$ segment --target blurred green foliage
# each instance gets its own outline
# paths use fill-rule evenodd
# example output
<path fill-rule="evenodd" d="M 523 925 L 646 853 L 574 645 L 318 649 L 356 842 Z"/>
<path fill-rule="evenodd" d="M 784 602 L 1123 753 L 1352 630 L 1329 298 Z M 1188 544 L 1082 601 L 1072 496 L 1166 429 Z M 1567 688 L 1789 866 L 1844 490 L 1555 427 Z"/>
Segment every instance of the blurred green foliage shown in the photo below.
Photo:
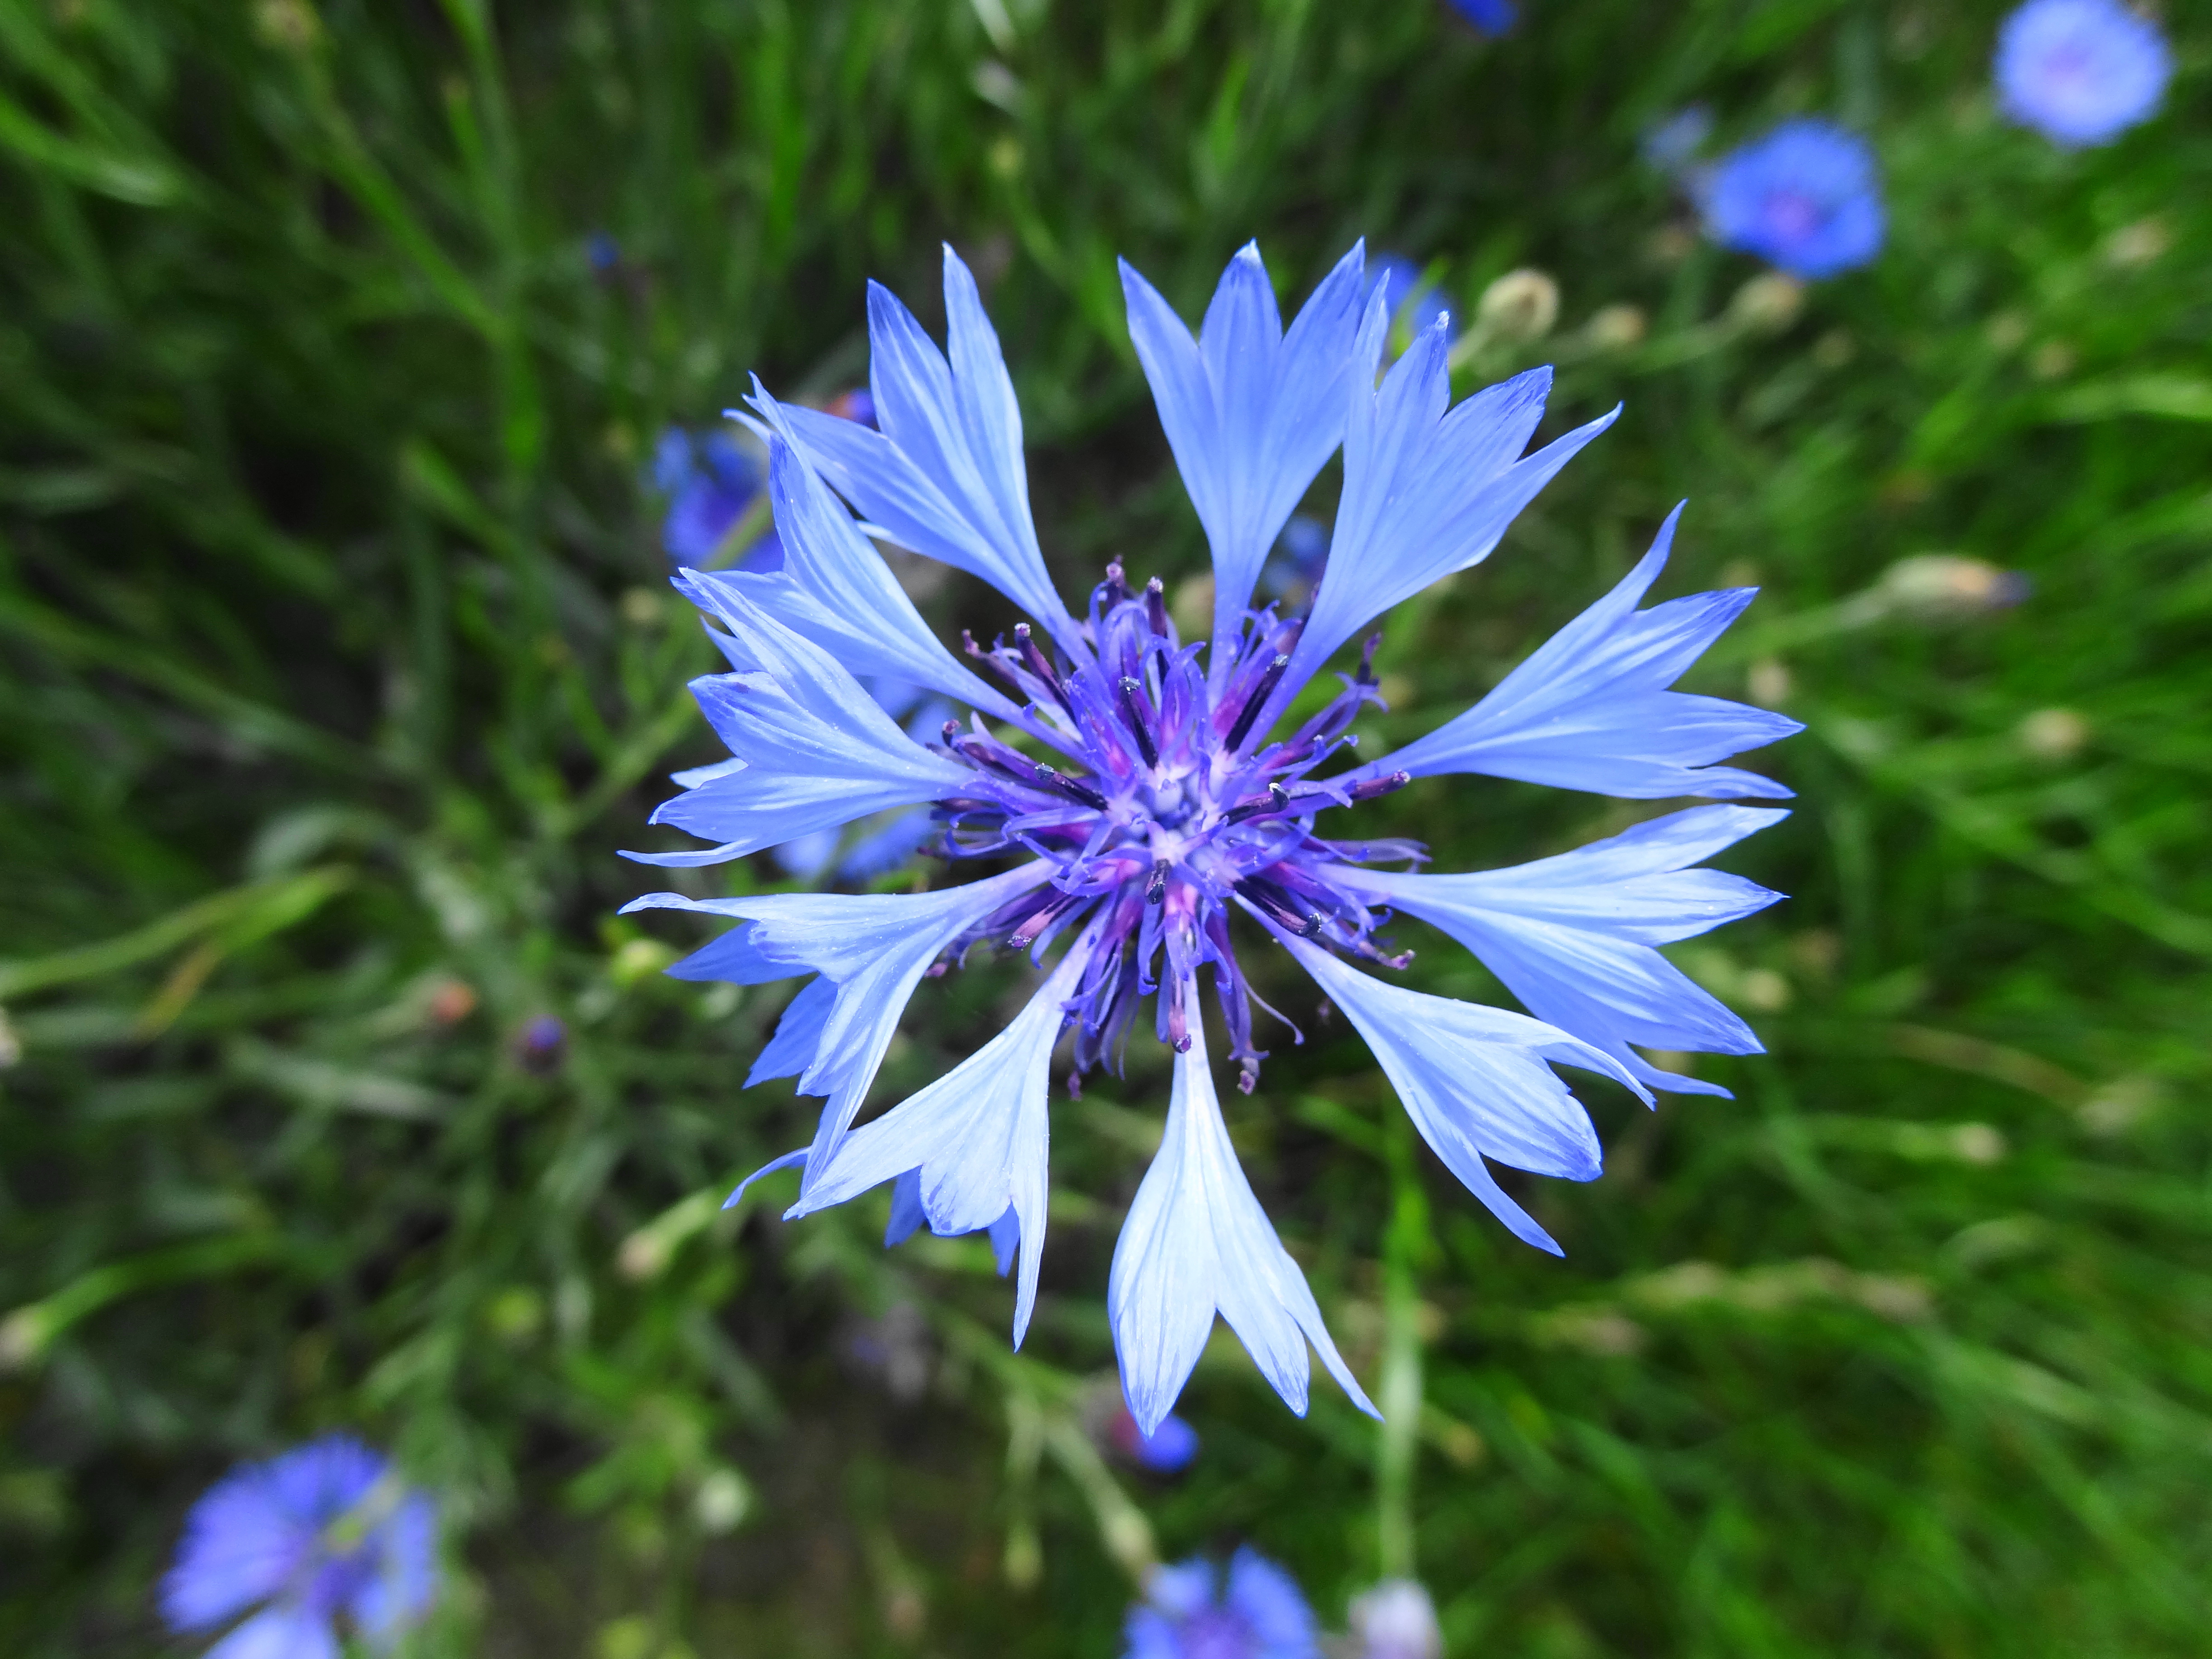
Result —
<path fill-rule="evenodd" d="M 1997 9 L 1891 0 L 1529 0 L 1516 38 L 1483 43 L 1425 0 L 962 0 L 541 5 L 0 0 L 0 1646 L 17 1655 L 168 1653 L 148 1595 L 187 1502 L 234 1458 L 356 1425 L 447 1497 L 457 1586 L 422 1651 L 663 1659 L 725 1653 L 1105 1654 L 1144 1561 L 1250 1539 L 1300 1573 L 1328 1620 L 1384 1566 L 1413 1565 L 1435 1590 L 1453 1650 L 1529 1656 L 2201 1653 L 2212 1543 L 2212 1170 L 2207 1161 L 2212 490 L 2203 41 L 2184 30 L 2176 111 L 2111 149 L 2069 157 L 1995 121 L 1983 82 Z M 1610 584 L 1675 498 L 1692 500 L 1668 592 L 1753 579 L 1766 593 L 1690 684 L 1785 706 L 1811 730 L 1764 760 L 1802 792 L 1796 816 L 1731 859 L 1792 901 L 1676 956 L 1760 1026 L 1770 1058 L 1703 1063 L 1738 1099 L 1592 1097 L 1612 1155 L 1594 1186 L 1517 1185 L 1571 1253 L 1562 1264 L 1516 1245 L 1428 1160 L 1340 1024 L 1276 1054 L 1235 1133 L 1357 1368 L 1424 1401 L 1382 1438 L 1323 1383 L 1308 1422 L 1289 1417 L 1224 1338 L 1185 1399 L 1206 1450 L 1180 1485 L 1149 1484 L 1100 1453 L 1106 1259 L 1161 1115 L 1165 1070 L 1139 1044 L 1128 1082 L 1059 1106 L 1046 1304 L 1020 1357 L 979 1241 L 876 1248 L 879 1207 L 780 1227 L 771 1198 L 716 1209 L 732 1176 L 804 1134 L 784 1085 L 737 1086 L 787 989 L 678 986 L 657 973 L 693 936 L 614 921 L 663 771 L 713 757 L 682 683 L 713 657 L 669 595 L 641 466 L 664 422 L 708 422 L 758 368 L 781 393 L 827 396 L 862 374 L 862 280 L 881 276 L 928 314 L 939 238 L 981 269 L 1027 410 L 1043 539 L 1070 593 L 1110 554 L 1184 581 L 1203 556 L 1125 339 L 1113 256 L 1126 252 L 1194 315 L 1227 253 L 1257 234 L 1290 300 L 1356 235 L 1426 261 L 1463 309 L 1512 267 L 1551 272 L 1563 307 L 1548 339 L 1494 330 L 1464 383 L 1556 360 L 1553 429 L 1626 398 L 1626 417 L 1527 514 L 1495 557 L 1392 619 L 1380 740 L 1427 729 Z M 1801 294 L 1700 243 L 1676 187 L 1636 161 L 1638 131 L 1694 98 L 1735 138 L 1783 112 L 1821 109 L 1869 131 L 1887 169 L 1893 240 L 1875 268 Z M 1646 809 L 1475 780 L 1427 780 L 1375 810 L 1450 866 L 1514 862 L 1617 829 Z M 891 1099 L 964 1053 L 1018 981 L 1000 966 L 927 988 L 882 1081 Z M 1984 611 L 1966 566 L 1891 566 L 1941 551 L 2027 573 L 2026 604 Z M 1456 951 L 1425 948 L 1412 977 L 1432 990 L 1501 994 Z M 998 625 L 1004 607 L 962 578 L 930 602 L 945 627 Z M 556 1054 L 517 1046 L 545 1014 L 566 1025 Z"/>

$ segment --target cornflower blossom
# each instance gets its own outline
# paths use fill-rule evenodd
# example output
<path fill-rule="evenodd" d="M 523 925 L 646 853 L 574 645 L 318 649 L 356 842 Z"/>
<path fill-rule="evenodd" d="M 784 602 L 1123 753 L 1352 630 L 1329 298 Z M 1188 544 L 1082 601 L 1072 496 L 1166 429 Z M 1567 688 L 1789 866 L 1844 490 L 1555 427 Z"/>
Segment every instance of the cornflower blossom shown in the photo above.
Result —
<path fill-rule="evenodd" d="M 1131 1609 L 1126 1623 L 1124 1659 L 1321 1659 L 1316 1621 L 1295 1581 L 1285 1571 L 1247 1547 L 1238 1549 L 1224 1575 L 1203 1558 L 1152 1570 L 1144 1599 Z"/>
<path fill-rule="evenodd" d="M 403 1485 L 385 1458 L 349 1436 L 333 1433 L 264 1462 L 242 1465 L 210 1488 L 190 1510 L 176 1557 L 160 1589 L 161 1611 L 171 1629 L 180 1634 L 207 1633 L 257 1607 L 210 1650 L 206 1659 L 339 1659 L 341 1617 L 376 1650 L 385 1650 L 430 1607 L 437 1589 L 435 1513 L 429 1498 Z"/>
<path fill-rule="evenodd" d="M 1830 121 L 1808 118 L 1784 121 L 1765 136 L 1732 150 L 1698 180 L 1698 191 L 1710 234 L 1723 246 L 1759 257 L 1791 276 L 1808 280 L 1826 277 L 1868 264 L 1882 246 L 1887 227 L 1875 159 L 1865 140 Z"/>
<path fill-rule="evenodd" d="M 702 565 L 714 556 L 758 494 L 758 480 L 752 463 L 726 433 L 713 432 L 698 436 L 672 426 L 663 432 L 656 445 L 651 476 L 654 488 L 668 502 L 662 526 L 663 547 L 672 564 L 682 568 Z"/>
<path fill-rule="evenodd" d="M 1777 896 L 1737 878 L 1688 867 L 1783 814 L 1738 805 L 1682 810 L 1577 850 L 1508 870 L 1430 877 L 1417 842 L 1322 836 L 1316 820 L 1433 774 L 1479 773 L 1632 799 L 1786 797 L 1781 784 L 1717 763 L 1799 729 L 1783 715 L 1668 689 L 1750 600 L 1746 589 L 1636 607 L 1664 568 L 1675 519 L 1623 580 L 1469 710 L 1395 754 L 1318 776 L 1354 748 L 1353 720 L 1378 698 L 1370 636 L 1333 696 L 1294 699 L 1396 602 L 1488 556 L 1516 514 L 1618 411 L 1522 455 L 1543 414 L 1550 373 L 1534 369 L 1449 407 L 1446 323 L 1431 325 L 1376 384 L 1390 317 L 1381 293 L 1361 301 L 1363 250 L 1353 247 L 1285 331 L 1256 246 L 1231 260 L 1196 337 L 1133 269 L 1121 268 L 1133 343 L 1213 555 L 1215 607 L 1207 639 L 1181 640 L 1157 578 L 1136 586 L 1112 563 L 1079 622 L 1060 605 L 1030 523 L 1018 404 L 972 276 L 945 251 L 949 358 L 884 289 L 869 291 L 875 431 L 754 393 L 787 562 L 778 573 L 678 573 L 732 667 L 692 688 L 732 758 L 692 772 L 653 817 L 717 844 L 629 857 L 664 866 L 707 866 L 893 807 L 927 805 L 941 857 L 1013 863 L 981 878 L 918 894 L 645 895 L 626 908 L 679 908 L 740 921 L 670 971 L 747 985 L 808 975 L 746 1081 L 788 1077 L 824 1103 L 812 1142 L 756 1171 L 802 1166 L 793 1219 L 891 1183 L 894 1232 L 989 1233 L 1015 1280 L 1014 1341 L 1034 1309 L 1046 1217 L 1048 1076 L 1060 1037 L 1073 1034 L 1068 1086 L 1120 1058 L 1147 996 L 1155 1034 L 1176 1052 L 1164 1141 L 1134 1198 L 1109 1271 L 1108 1301 L 1128 1407 L 1147 1433 L 1166 1419 L 1219 1312 L 1293 1411 L 1306 1409 L 1311 1347 L 1358 1406 L 1372 1413 L 1233 1154 L 1199 1001 L 1206 969 L 1241 1089 L 1252 1091 L 1263 1062 L 1237 935 L 1285 949 L 1369 1042 L 1424 1136 L 1464 1183 L 1522 1239 L 1557 1254 L 1559 1246 L 1492 1176 L 1487 1161 L 1579 1181 L 1600 1172 L 1595 1133 L 1553 1064 L 1607 1075 L 1650 1103 L 1651 1088 L 1721 1092 L 1654 1067 L 1631 1048 L 1757 1053 L 1753 1035 L 1654 949 L 1760 908 Z M 886 1113 L 854 1127 L 903 1009 L 921 982 L 984 945 L 1046 962 L 1065 943 L 1025 1006 L 975 1054 Z M 935 639 L 867 538 L 874 533 L 982 576 L 1035 618 L 960 662 Z M 1301 615 L 1251 607 L 1259 571 L 1309 484 L 1340 447 L 1344 480 L 1324 577 Z M 1530 1008 L 1526 1016 L 1390 984 L 1411 958 L 1377 934 L 1393 907 L 1432 922 L 1473 949 Z M 854 677 L 896 675 L 974 709 L 926 744 L 902 732 Z"/>
<path fill-rule="evenodd" d="M 1201 1446 L 1198 1431 L 1182 1418 L 1170 1413 L 1150 1434 L 1139 1425 L 1126 1407 L 1118 1401 L 1104 1422 L 1103 1438 L 1114 1452 L 1154 1475 L 1178 1474 L 1194 1461 Z"/>
<path fill-rule="evenodd" d="M 1509 0 L 1448 0 L 1450 9 L 1480 33 L 1494 38 L 1510 33 L 1516 20 L 1517 8 Z"/>
<path fill-rule="evenodd" d="M 2114 0 L 2029 0 L 2008 16 L 2000 31 L 1993 70 L 2001 108 L 2007 116 L 2068 149 L 2100 145 L 2153 116 L 2161 103 L 2172 69 L 2172 52 L 2156 24 Z"/>

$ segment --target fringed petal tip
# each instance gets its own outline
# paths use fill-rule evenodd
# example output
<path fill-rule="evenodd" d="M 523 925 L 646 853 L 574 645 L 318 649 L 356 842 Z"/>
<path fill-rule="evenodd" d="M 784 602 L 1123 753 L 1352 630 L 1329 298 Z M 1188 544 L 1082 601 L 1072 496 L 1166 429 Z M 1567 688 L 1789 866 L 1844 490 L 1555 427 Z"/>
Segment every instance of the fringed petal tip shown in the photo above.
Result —
<path fill-rule="evenodd" d="M 753 1184 L 766 1176 L 803 1164 L 808 1156 L 809 1148 L 802 1146 L 771 1160 L 744 1178 L 723 1202 L 720 1208 L 726 1211 L 734 1208 Z M 787 1214 L 785 1219 L 792 1218 Z"/>

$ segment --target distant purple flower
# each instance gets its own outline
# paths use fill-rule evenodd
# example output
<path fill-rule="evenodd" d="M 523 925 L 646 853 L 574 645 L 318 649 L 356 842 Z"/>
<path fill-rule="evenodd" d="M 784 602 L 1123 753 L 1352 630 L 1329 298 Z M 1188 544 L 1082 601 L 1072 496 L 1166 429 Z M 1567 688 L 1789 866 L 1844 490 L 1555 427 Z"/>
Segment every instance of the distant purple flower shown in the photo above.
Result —
<path fill-rule="evenodd" d="M 1717 164 L 1702 182 L 1702 204 L 1710 234 L 1723 245 L 1764 258 L 1790 275 L 1810 280 L 1825 277 L 1865 264 L 1879 252 L 1885 236 L 1885 217 L 1875 158 L 1864 139 L 1831 122 L 1814 118 L 1784 121 L 1763 137 L 1737 148 Z"/>
<path fill-rule="evenodd" d="M 611 278 L 618 273 L 623 263 L 623 250 L 616 239 L 605 230 L 592 232 L 585 243 L 586 259 L 595 276 L 604 280 Z"/>
<path fill-rule="evenodd" d="M 876 426 L 875 404 L 871 392 L 866 386 L 848 390 L 830 401 L 827 412 L 872 428 Z"/>
<path fill-rule="evenodd" d="M 240 1466 L 210 1489 L 191 1510 L 173 1564 L 161 1584 L 161 1607 L 170 1629 L 180 1634 L 207 1633 L 256 1608 L 210 1650 L 207 1659 L 338 1659 L 340 1619 L 374 1649 L 384 1651 L 428 1608 L 437 1589 L 434 1508 L 428 1496 L 401 1485 L 384 1458 L 347 1435 L 330 1435 L 266 1462 Z"/>
<path fill-rule="evenodd" d="M 1106 1421 L 1104 1436 L 1115 1452 L 1154 1474 L 1177 1474 L 1194 1460 L 1200 1449 L 1200 1438 L 1195 1430 L 1183 1419 L 1170 1413 L 1148 1436 L 1123 1404 L 1117 1401 Z"/>
<path fill-rule="evenodd" d="M 653 472 L 653 487 L 669 501 L 662 526 L 663 546 L 671 562 L 679 568 L 703 567 L 714 556 L 758 493 L 758 478 L 751 463 L 729 434 L 717 430 L 696 435 L 672 426 L 663 432 L 656 446 Z"/>
<path fill-rule="evenodd" d="M 1488 1161 L 1578 1181 L 1600 1172 L 1595 1129 L 1553 1065 L 1598 1072 L 1639 1095 L 1715 1087 L 1660 1070 L 1631 1048 L 1757 1052 L 1757 1038 L 1656 949 L 1759 908 L 1776 896 L 1738 878 L 1688 867 L 1782 815 L 1733 805 L 1681 811 L 1567 854 L 1508 869 L 1433 877 L 1378 867 L 1425 861 L 1413 841 L 1322 838 L 1316 821 L 1434 774 L 1476 773 L 1634 799 L 1786 797 L 1782 784 L 1718 763 L 1799 729 L 1783 715 L 1669 689 L 1749 602 L 1749 589 L 1639 605 L 1667 563 L 1674 517 L 1632 571 L 1473 707 L 1393 754 L 1345 767 L 1363 711 L 1379 701 L 1372 625 L 1395 605 L 1491 556 L 1517 513 L 1615 416 L 1606 414 L 1523 454 L 1544 416 L 1550 372 L 1533 369 L 1451 406 L 1447 327 L 1432 323 L 1377 382 L 1391 317 L 1355 246 L 1285 328 L 1256 246 L 1232 259 L 1195 334 L 1138 272 L 1121 270 L 1133 344 L 1213 556 L 1213 615 L 1203 638 L 1183 641 L 1158 578 L 1136 585 L 1112 562 L 1079 622 L 1053 586 L 1030 514 L 1019 407 L 970 271 L 945 252 L 946 350 L 884 289 L 868 295 L 877 430 L 754 392 L 787 562 L 778 573 L 679 572 L 732 672 L 692 683 L 731 759 L 688 773 L 654 817 L 714 844 L 629 857 L 678 868 L 718 863 L 884 812 L 927 807 L 939 855 L 994 872 L 918 893 L 647 894 L 627 908 L 684 908 L 742 923 L 671 969 L 678 977 L 753 984 L 806 975 L 746 1082 L 789 1076 L 823 1103 L 812 1143 L 767 1167 L 803 1166 L 793 1220 L 890 1183 L 897 1223 L 949 1236 L 987 1231 L 1013 1273 L 1016 1342 L 1034 1315 L 1046 1222 L 1050 1081 L 1061 1038 L 1073 1037 L 1068 1087 L 1121 1058 L 1141 1018 L 1176 1054 L 1163 1140 L 1127 1215 L 1106 1294 L 1129 1411 L 1157 1432 L 1222 1317 L 1292 1410 L 1306 1410 L 1314 1354 L 1358 1407 L 1373 1411 L 1238 1164 L 1211 1066 L 1201 992 L 1212 992 L 1241 1088 L 1252 1091 L 1265 1058 L 1239 951 L 1283 950 L 1370 1048 L 1427 1143 L 1505 1226 L 1540 1249 L 1559 1247 L 1493 1176 Z M 916 988 L 981 951 L 1025 956 L 1045 974 L 1025 1004 L 979 1050 L 887 1112 L 857 1122 Z M 987 580 L 1035 620 L 955 657 L 924 621 L 861 526 Z M 1340 449 L 1343 471 L 1326 575 L 1301 615 L 1254 603 L 1262 568 L 1310 485 Z M 1465 941 L 1535 1018 L 1393 984 L 1409 958 L 1380 932 L 1396 910 Z M 916 738 L 869 694 L 878 676 L 926 688 L 975 712 Z M 1348 647 L 1334 696 L 1300 701 Z"/>
<path fill-rule="evenodd" d="M 1448 0 L 1450 9 L 1480 33 L 1495 38 L 1509 33 L 1516 21 L 1517 9 L 1510 0 Z"/>
<path fill-rule="evenodd" d="M 550 1015 L 538 1015 L 527 1021 L 518 1034 L 514 1043 L 517 1061 L 525 1070 L 537 1075 L 549 1075 L 558 1069 L 566 1057 L 568 1035 L 562 1021 Z"/>
<path fill-rule="evenodd" d="M 1291 1575 L 1246 1547 L 1237 1551 L 1224 1576 L 1203 1558 L 1153 1570 L 1143 1600 L 1132 1608 L 1126 1622 L 1124 1659 L 1320 1659 L 1315 1617 Z"/>
<path fill-rule="evenodd" d="M 2028 0 L 2007 18 L 2000 31 L 1994 70 L 2001 107 L 2007 115 L 2068 149 L 2102 144 L 2149 118 L 2160 106 L 2172 70 L 2172 52 L 2156 24 L 2114 0 Z"/>

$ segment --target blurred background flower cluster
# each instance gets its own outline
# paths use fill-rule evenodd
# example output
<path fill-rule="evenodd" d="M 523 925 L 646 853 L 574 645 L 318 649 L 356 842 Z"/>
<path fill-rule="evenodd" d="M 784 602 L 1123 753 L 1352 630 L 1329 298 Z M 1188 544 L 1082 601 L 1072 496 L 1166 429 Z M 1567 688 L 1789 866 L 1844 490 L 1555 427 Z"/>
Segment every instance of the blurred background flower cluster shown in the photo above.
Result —
<path fill-rule="evenodd" d="M 557 1656 L 1127 1654 L 1131 1659 L 2200 1652 L 2212 1538 L 2212 1221 L 2204 1007 L 2212 988 L 2212 422 L 2203 22 L 2106 0 L 1010 0 L 368 4 L 0 0 L 0 1648 L 12 1655 Z M 1455 392 L 1556 363 L 1546 439 L 1625 401 L 1622 421 L 1517 522 L 1498 553 L 1392 617 L 1365 733 L 1379 750 L 1464 706 L 1627 569 L 1674 501 L 1691 498 L 1663 592 L 1758 584 L 1763 597 L 1685 684 L 1806 722 L 1766 763 L 1801 799 L 1728 865 L 1792 898 L 1671 959 L 1758 1026 L 1770 1055 L 1660 1057 L 1735 1097 L 1590 1095 L 1609 1164 L 1589 1188 L 1508 1180 L 1568 1256 L 1517 1250 L 1415 1140 L 1356 1036 L 1278 965 L 1254 976 L 1307 1030 L 1231 1120 L 1238 1152 L 1387 1425 L 1327 1392 L 1291 1419 L 1224 1336 L 1149 1439 L 1121 1404 L 1101 1292 L 1115 1229 L 1159 1133 L 1167 1063 L 1152 1048 L 1054 1113 L 1053 1251 L 1030 1340 L 1011 1354 L 990 1240 L 921 1236 L 884 1252 L 885 1194 L 787 1229 L 733 1178 L 806 1135 L 809 1103 L 744 1080 L 792 987 L 675 984 L 663 971 L 707 934 L 612 914 L 648 883 L 617 860 L 673 774 L 720 757 L 684 686 L 718 660 L 665 582 L 672 568 L 780 564 L 754 440 L 720 417 L 758 370 L 782 395 L 870 424 L 863 283 L 924 297 L 948 241 L 981 280 L 1019 385 L 1046 556 L 1072 595 L 1116 555 L 1164 576 L 1179 620 L 1212 614 L 1205 550 L 1128 345 L 1115 258 L 1127 254 L 1194 317 L 1227 256 L 1257 235 L 1291 307 L 1362 235 L 1399 344 L 1448 313 Z M 1425 779 L 1366 809 L 1455 869 L 1512 863 L 1618 832 L 1670 806 Z M 917 821 L 900 813 L 683 879 L 690 894 L 930 884 Z M 883 1099 L 941 1074 L 1024 994 L 1012 966 L 978 966 L 893 1043 Z M 946 639 L 1012 621 L 980 582 L 894 550 L 897 578 Z M 1326 571 L 1334 471 L 1285 531 L 1262 586 L 1296 606 Z M 1413 984 L 1510 1005 L 1471 959 L 1425 950 Z M 866 689 L 903 726 L 933 732 L 942 705 L 890 681 Z"/>

